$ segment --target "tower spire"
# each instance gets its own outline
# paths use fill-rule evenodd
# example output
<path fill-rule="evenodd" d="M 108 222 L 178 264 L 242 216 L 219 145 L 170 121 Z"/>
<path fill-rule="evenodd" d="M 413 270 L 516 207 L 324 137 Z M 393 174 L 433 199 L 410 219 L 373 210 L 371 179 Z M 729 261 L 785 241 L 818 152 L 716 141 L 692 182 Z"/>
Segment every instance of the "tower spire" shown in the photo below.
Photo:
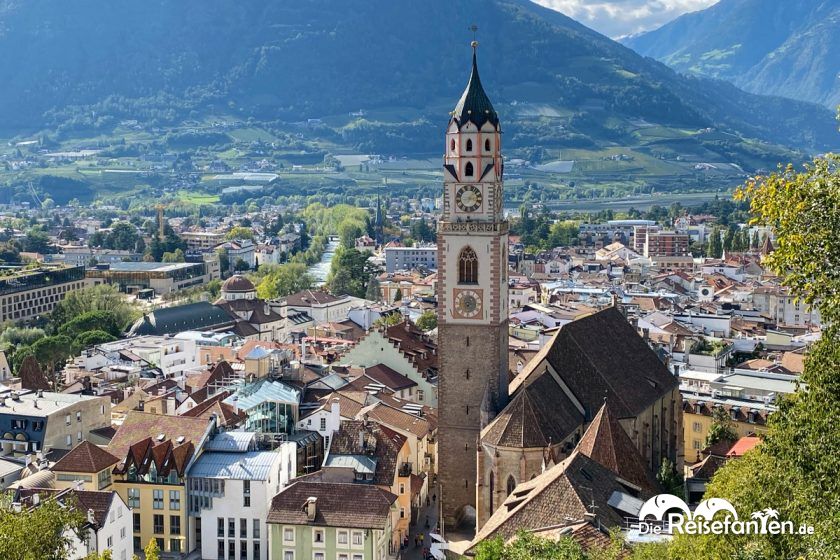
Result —
<path fill-rule="evenodd" d="M 471 44 L 473 52 L 471 73 L 468 84 L 453 112 L 453 118 L 457 120 L 460 126 L 469 121 L 473 122 L 479 129 L 487 122 L 498 128 L 499 123 L 498 116 L 481 84 L 477 64 L 477 53 L 478 41 L 474 38 Z M 478 28 L 474 24 L 471 28 L 474 35 Z"/>

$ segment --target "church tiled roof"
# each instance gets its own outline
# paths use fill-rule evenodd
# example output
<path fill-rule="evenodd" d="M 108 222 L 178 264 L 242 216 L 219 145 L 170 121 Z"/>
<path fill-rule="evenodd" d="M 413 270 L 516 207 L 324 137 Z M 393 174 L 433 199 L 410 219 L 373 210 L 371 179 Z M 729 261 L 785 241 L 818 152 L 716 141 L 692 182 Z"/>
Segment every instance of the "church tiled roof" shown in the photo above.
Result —
<path fill-rule="evenodd" d="M 486 122 L 490 122 L 494 127 L 498 127 L 499 123 L 498 116 L 482 86 L 478 73 L 475 49 L 473 54 L 471 75 L 467 86 L 453 112 L 453 118 L 458 121 L 459 126 L 471 121 L 480 129 Z"/>
<path fill-rule="evenodd" d="M 482 442 L 498 446 L 524 448 L 537 448 L 560 443 L 585 424 L 583 415 L 551 375 L 545 373 L 535 380 L 516 395 L 508 405 L 485 429 L 482 434 Z"/>
<path fill-rule="evenodd" d="M 594 513 L 599 524 L 608 528 L 622 526 L 625 514 L 609 504 L 610 497 L 616 492 L 626 493 L 627 490 L 610 470 L 576 450 L 568 458 L 531 480 L 519 484 L 479 531 L 466 553 L 472 556 L 476 544 L 485 540 L 500 537 L 505 540 L 515 536 L 517 532 L 573 524 L 585 520 L 588 514 Z M 637 497 L 643 501 L 652 495 L 644 490 Z"/>
<path fill-rule="evenodd" d="M 610 413 L 609 406 L 605 403 L 595 417 L 578 444 L 578 451 L 609 469 L 625 480 L 642 488 L 654 492 L 658 490 L 657 485 L 645 467 L 644 462 L 637 449 L 614 415 Z"/>
<path fill-rule="evenodd" d="M 632 417 L 643 411 L 665 394 L 678 386 L 678 379 L 671 374 L 655 353 L 615 307 L 611 307 L 564 325 L 510 385 L 511 395 L 526 386 L 539 376 L 544 375 L 544 361 L 550 363 L 564 382 L 590 415 L 594 415 L 606 397 L 618 419 Z"/>

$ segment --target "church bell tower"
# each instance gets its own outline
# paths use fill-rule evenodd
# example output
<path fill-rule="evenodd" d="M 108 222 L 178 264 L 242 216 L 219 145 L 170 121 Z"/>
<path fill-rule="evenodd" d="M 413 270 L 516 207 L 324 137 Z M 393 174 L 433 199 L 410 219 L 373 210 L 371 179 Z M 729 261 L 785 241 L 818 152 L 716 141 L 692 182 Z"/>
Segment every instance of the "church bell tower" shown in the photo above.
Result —
<path fill-rule="evenodd" d="M 440 355 L 439 401 L 439 477 L 441 481 L 441 505 L 445 529 L 474 519 L 477 473 L 477 448 L 480 431 L 507 403 L 508 349 L 508 289 L 507 268 L 508 224 L 503 215 L 503 169 L 500 121 L 479 79 L 476 54 L 478 43 L 473 41 L 472 69 L 468 84 L 451 115 L 445 137 L 443 212 L 438 228 L 438 344 Z"/>

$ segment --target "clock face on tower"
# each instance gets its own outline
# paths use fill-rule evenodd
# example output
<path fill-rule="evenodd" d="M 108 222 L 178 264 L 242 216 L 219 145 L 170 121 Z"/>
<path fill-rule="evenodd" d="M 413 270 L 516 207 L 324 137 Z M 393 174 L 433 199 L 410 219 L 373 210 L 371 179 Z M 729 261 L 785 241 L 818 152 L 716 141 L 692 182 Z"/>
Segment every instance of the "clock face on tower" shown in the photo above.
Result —
<path fill-rule="evenodd" d="M 456 290 L 454 293 L 454 310 L 457 317 L 470 319 L 480 317 L 482 306 L 482 297 L 481 290 L 465 289 L 467 290 Z"/>
<path fill-rule="evenodd" d="M 459 209 L 464 212 L 474 212 L 480 208 L 482 201 L 482 195 L 480 190 L 476 187 L 472 185 L 467 185 L 459 188 L 456 194 L 456 203 Z"/>

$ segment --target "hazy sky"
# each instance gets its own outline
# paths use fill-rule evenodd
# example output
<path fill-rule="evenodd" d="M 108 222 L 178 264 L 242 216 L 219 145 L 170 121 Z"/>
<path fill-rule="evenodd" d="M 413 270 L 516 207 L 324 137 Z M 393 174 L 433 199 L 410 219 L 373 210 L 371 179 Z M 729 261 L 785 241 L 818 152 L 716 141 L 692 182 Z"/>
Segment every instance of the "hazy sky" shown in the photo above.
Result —
<path fill-rule="evenodd" d="M 538 4 L 555 9 L 604 34 L 613 38 L 641 31 L 653 29 L 669 21 L 686 12 L 695 11 L 705 8 L 717 2 L 717 0 L 533 0 Z"/>

